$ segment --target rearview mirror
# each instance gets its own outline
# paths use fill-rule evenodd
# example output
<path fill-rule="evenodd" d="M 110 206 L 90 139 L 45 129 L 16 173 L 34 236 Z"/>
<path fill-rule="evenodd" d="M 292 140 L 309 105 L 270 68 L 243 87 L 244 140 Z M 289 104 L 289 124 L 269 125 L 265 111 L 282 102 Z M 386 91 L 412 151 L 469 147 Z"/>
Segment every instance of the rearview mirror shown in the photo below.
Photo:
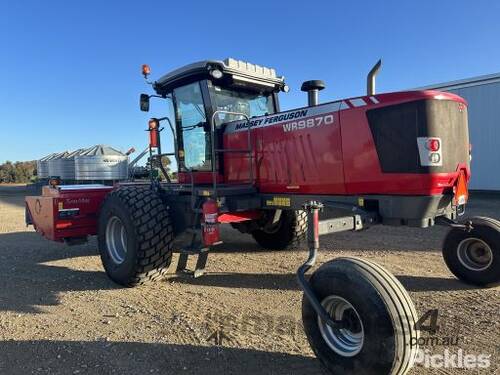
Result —
<path fill-rule="evenodd" d="M 149 110 L 150 102 L 149 98 L 150 99 L 149 95 L 145 94 L 140 94 L 140 110 L 146 112 L 150 111 Z"/>

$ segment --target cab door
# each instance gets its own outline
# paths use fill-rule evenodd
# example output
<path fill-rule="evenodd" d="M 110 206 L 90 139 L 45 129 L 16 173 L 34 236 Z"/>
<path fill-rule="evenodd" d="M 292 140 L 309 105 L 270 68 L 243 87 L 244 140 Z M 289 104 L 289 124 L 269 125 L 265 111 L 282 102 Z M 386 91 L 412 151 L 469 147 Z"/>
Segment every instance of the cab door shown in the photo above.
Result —
<path fill-rule="evenodd" d="M 193 83 L 173 89 L 173 96 L 178 137 L 179 161 L 179 171 L 212 171 L 210 136 L 210 132 L 207 119 L 203 98 L 200 82 Z"/>

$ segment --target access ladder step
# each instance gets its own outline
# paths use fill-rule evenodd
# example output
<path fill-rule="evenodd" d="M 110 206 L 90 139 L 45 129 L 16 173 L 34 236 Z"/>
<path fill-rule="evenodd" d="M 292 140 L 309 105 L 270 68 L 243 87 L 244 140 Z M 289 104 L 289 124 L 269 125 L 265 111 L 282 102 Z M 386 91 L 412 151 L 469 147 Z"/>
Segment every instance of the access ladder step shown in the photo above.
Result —
<path fill-rule="evenodd" d="M 199 253 L 194 271 L 187 270 L 187 265 L 188 259 L 191 254 L 185 253 L 180 254 L 176 270 L 176 273 L 188 274 L 193 276 L 195 278 L 202 276 L 204 273 L 208 258 L 208 250 Z"/>

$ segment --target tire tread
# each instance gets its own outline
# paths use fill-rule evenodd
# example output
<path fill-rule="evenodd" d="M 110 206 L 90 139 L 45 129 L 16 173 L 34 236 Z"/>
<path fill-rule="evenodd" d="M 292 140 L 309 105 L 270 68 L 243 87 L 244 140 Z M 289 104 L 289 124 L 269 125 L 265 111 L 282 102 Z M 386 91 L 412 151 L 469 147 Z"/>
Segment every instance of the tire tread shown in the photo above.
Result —
<path fill-rule="evenodd" d="M 148 188 L 140 187 L 121 187 L 108 194 L 103 205 L 109 200 L 113 198 L 118 198 L 128 211 L 134 227 L 137 240 L 137 254 L 134 275 L 128 280 L 126 284 L 131 287 L 141 285 L 147 283 L 156 281 L 164 277 L 171 262 L 172 256 L 173 227 L 167 208 L 160 198 Z"/>

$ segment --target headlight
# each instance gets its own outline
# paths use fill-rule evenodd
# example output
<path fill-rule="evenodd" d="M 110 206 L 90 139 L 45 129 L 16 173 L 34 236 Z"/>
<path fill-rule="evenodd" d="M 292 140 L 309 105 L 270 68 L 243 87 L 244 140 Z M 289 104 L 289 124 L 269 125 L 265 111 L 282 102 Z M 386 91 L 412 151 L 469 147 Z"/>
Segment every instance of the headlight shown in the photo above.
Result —
<path fill-rule="evenodd" d="M 221 71 L 217 69 L 214 69 L 210 71 L 210 74 L 213 78 L 218 79 L 222 78 L 223 74 L 222 71 Z"/>

